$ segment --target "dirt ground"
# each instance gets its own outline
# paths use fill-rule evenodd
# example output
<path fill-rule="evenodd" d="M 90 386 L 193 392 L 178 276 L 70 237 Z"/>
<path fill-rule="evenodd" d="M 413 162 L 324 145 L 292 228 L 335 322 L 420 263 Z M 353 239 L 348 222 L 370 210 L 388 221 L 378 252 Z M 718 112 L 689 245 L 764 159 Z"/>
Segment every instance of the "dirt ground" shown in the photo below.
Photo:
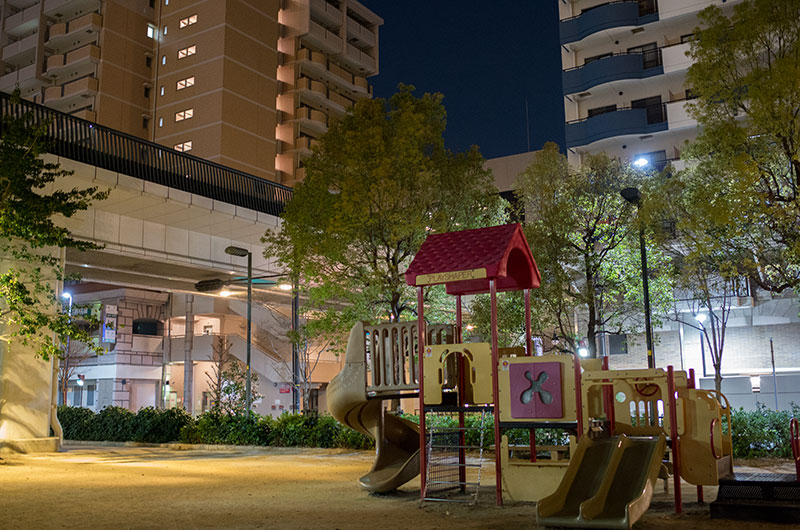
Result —
<path fill-rule="evenodd" d="M 372 495 L 362 491 L 355 480 L 371 467 L 372 453 L 343 450 L 252 448 L 217 450 L 183 450 L 174 448 L 73 446 L 61 453 L 7 456 L 0 463 L 0 528 L 252 528 L 531 528 L 536 523 L 534 504 L 494 506 L 493 466 L 489 462 L 478 506 L 450 503 L 427 503 L 420 506 L 418 481 L 414 480 L 393 494 Z M 664 494 L 660 480 L 651 509 L 635 528 L 723 528 L 762 529 L 791 527 L 757 522 L 709 520 L 707 505 L 696 503 L 696 487 L 684 486 L 684 515 L 674 516 L 671 495 Z M 775 471 L 792 472 L 793 465 L 778 461 L 759 464 Z M 706 501 L 715 499 L 715 488 L 705 488 Z"/>

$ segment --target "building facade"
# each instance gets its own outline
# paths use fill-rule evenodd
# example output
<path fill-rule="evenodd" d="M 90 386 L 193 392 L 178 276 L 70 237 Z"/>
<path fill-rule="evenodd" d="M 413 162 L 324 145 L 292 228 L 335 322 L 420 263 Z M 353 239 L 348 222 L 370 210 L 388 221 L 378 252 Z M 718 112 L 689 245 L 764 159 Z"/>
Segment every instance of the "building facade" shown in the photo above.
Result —
<path fill-rule="evenodd" d="M 303 159 L 309 155 L 315 139 L 327 130 L 328 120 L 344 115 L 356 100 L 372 95 L 366 78 L 378 72 L 378 28 L 384 21 L 355 0 L 1 0 L 0 5 L 0 91 L 11 92 L 18 86 L 24 97 L 90 121 L 269 180 L 291 186 L 304 177 Z"/>
<path fill-rule="evenodd" d="M 646 169 L 662 169 L 669 163 L 678 169 L 684 167 L 679 155 L 684 144 L 698 135 L 697 123 L 687 113 L 687 103 L 692 99 L 691 88 L 685 84 L 685 75 L 692 61 L 686 55 L 702 9 L 715 4 L 729 13 L 740 0 L 558 0 L 567 157 L 571 164 L 579 165 L 587 154 L 603 152 Z M 792 402 L 800 404 L 800 305 L 795 294 L 773 295 L 744 282 L 732 298 L 722 359 L 723 390 L 735 407 L 753 408 L 758 401 L 772 407 L 788 408 Z M 714 371 L 708 346 L 701 341 L 698 305 L 685 293 L 674 293 L 679 300 L 676 313 L 658 316 L 661 325 L 654 329 L 656 366 L 674 365 L 677 369 L 694 369 L 702 388 L 714 388 Z M 643 334 L 603 335 L 599 350 L 609 356 L 612 369 L 639 368 L 647 365 L 645 341 Z M 533 153 L 523 153 L 486 161 L 501 192 L 512 189 L 515 178 L 531 163 Z M 576 315 L 576 329 L 586 329 L 581 315 Z"/>

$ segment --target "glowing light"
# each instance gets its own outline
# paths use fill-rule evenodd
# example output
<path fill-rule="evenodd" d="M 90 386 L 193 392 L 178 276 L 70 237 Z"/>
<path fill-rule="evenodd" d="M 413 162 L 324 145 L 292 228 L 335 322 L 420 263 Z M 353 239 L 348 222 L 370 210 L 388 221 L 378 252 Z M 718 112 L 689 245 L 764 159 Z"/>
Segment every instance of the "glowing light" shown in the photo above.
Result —
<path fill-rule="evenodd" d="M 67 292 L 63 292 L 61 296 L 66 299 L 71 299 L 72 297 L 71 293 Z"/>
<path fill-rule="evenodd" d="M 287 283 L 281 283 L 277 285 L 280 290 L 289 291 L 293 289 L 292 285 Z"/>
<path fill-rule="evenodd" d="M 82 387 L 83 385 L 84 387 L 84 380 L 79 378 L 77 381 L 77 385 Z"/>
<path fill-rule="evenodd" d="M 228 290 L 223 290 L 218 294 L 223 297 L 228 297 L 232 295 L 232 292 Z"/>
<path fill-rule="evenodd" d="M 760 377 L 759 375 L 755 375 L 750 377 L 751 388 L 752 392 L 757 393 L 755 392 L 760 392 Z"/>
<path fill-rule="evenodd" d="M 642 168 L 648 165 L 650 163 L 647 159 L 643 157 L 639 157 L 632 163 L 637 167 Z"/>
<path fill-rule="evenodd" d="M 474 325 L 470 324 L 469 324 L 465 326 L 465 328 L 467 331 L 471 331 L 474 330 Z"/>
<path fill-rule="evenodd" d="M 706 322 L 708 315 L 705 313 L 698 313 L 695 317 L 695 318 L 700 324 L 704 324 Z"/>
<path fill-rule="evenodd" d="M 581 357 L 588 357 L 589 353 L 589 351 L 587 348 L 583 347 L 582 347 L 578 349 L 578 352 Z"/>

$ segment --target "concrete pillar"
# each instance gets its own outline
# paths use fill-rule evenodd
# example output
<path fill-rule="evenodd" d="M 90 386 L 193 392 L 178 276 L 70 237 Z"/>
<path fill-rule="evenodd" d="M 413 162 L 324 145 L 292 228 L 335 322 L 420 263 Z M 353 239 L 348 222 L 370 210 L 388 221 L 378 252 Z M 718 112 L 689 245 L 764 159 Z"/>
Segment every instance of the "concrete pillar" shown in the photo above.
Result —
<path fill-rule="evenodd" d="M 193 298 L 193 294 L 186 294 L 186 319 L 184 341 L 184 408 L 189 414 L 193 414 L 193 372 L 192 355 L 194 327 Z"/>

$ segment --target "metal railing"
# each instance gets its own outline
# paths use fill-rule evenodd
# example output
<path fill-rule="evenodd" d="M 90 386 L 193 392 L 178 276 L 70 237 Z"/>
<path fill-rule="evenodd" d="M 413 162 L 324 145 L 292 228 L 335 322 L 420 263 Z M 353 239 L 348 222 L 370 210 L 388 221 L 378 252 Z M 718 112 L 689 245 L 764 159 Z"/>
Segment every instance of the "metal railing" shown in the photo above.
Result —
<path fill-rule="evenodd" d="M 291 188 L 151 142 L 90 122 L 44 106 L 23 100 L 17 103 L 12 103 L 10 94 L 0 92 L 0 116 L 21 116 L 29 112 L 35 124 L 47 124 L 47 135 L 50 145 L 48 149 L 52 154 L 137 178 L 149 182 L 267 214 L 278 216 L 283 212 L 285 205 L 293 197 Z"/>
<path fill-rule="evenodd" d="M 662 51 L 663 47 L 650 50 L 619 52 L 611 53 L 595 57 L 586 58 L 582 65 L 567 68 L 562 70 L 563 72 L 567 72 L 581 69 L 595 62 L 609 58 L 621 56 L 638 55 L 642 55 L 642 68 L 647 69 L 657 67 L 663 65 Z"/>
<path fill-rule="evenodd" d="M 633 110 L 640 109 L 644 109 L 647 123 L 649 125 L 660 123 L 667 121 L 666 102 L 640 107 L 619 107 L 605 112 L 601 112 L 584 117 L 565 122 L 568 124 L 578 123 L 586 121 L 594 117 L 609 113 Z"/>

